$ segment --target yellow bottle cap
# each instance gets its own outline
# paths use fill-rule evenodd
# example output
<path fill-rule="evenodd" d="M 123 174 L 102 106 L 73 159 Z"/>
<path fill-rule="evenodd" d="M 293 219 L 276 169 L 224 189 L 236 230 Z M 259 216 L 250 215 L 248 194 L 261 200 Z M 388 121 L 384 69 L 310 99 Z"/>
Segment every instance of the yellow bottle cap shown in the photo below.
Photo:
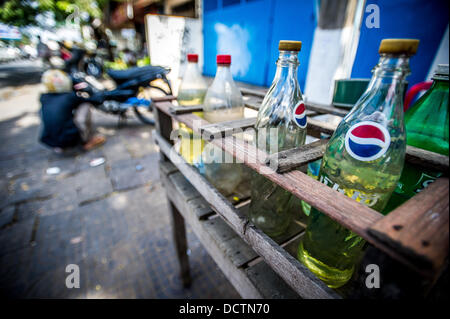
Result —
<path fill-rule="evenodd" d="M 380 44 L 379 49 L 379 53 L 403 54 L 414 55 L 417 51 L 420 40 L 416 39 L 383 39 Z"/>
<path fill-rule="evenodd" d="M 301 50 L 302 42 L 300 41 L 296 41 L 280 40 L 278 49 L 281 51 L 299 51 Z"/>

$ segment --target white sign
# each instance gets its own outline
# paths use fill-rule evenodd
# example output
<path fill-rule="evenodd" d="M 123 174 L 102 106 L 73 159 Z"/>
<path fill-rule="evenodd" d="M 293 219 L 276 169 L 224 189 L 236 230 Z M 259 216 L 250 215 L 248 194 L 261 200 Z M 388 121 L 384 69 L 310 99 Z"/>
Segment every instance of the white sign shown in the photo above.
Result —
<path fill-rule="evenodd" d="M 200 19 L 196 19 L 181 17 L 154 15 L 146 15 L 146 30 L 148 42 L 148 48 L 151 64 L 167 67 L 172 69 L 168 76 L 176 95 L 179 81 L 182 76 L 187 60 L 186 54 L 190 53 L 194 53 L 199 55 L 199 69 L 202 70 L 203 64 L 203 45 L 202 24 Z"/>

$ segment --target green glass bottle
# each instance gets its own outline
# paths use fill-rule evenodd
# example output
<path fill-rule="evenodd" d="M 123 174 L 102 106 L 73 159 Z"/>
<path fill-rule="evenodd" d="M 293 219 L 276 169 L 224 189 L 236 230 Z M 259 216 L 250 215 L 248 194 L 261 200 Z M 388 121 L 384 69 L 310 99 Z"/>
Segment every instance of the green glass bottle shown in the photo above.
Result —
<path fill-rule="evenodd" d="M 379 62 L 373 70 L 373 76 L 366 91 L 350 112 L 341 122 L 328 142 L 319 173 L 319 181 L 339 192 L 381 213 L 395 189 L 403 168 L 406 149 L 406 139 L 403 118 L 403 99 L 404 81 L 409 72 L 409 59 L 417 50 L 419 41 L 412 39 L 383 39 L 379 47 L 380 57 Z M 331 288 L 342 287 L 351 277 L 365 244 L 364 240 L 356 234 L 313 207 L 310 212 L 307 228 L 298 249 L 298 259 Z"/>
<path fill-rule="evenodd" d="M 440 64 L 433 77 L 433 83 L 431 87 L 405 114 L 405 122 L 407 137 L 407 144 L 415 147 L 449 156 L 449 104 L 448 100 L 449 92 L 449 64 Z M 388 213 L 399 206 L 429 185 L 437 178 L 441 176 L 442 172 L 422 168 L 406 163 L 405 164 L 401 177 L 394 193 L 383 212 Z"/>

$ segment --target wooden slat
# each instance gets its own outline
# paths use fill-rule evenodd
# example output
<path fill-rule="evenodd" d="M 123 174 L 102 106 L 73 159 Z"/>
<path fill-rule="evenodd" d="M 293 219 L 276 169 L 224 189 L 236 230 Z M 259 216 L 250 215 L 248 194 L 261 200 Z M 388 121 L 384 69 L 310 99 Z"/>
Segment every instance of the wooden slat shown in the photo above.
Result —
<path fill-rule="evenodd" d="M 407 145 L 406 154 L 405 160 L 412 164 L 443 172 L 448 172 L 449 168 L 449 157 L 444 155 L 432 152 L 411 146 Z"/>
<path fill-rule="evenodd" d="M 176 182 L 178 190 L 189 204 L 193 209 L 199 220 L 206 219 L 210 216 L 215 214 L 215 213 L 208 204 L 186 179 L 175 176 L 172 177 L 171 175 L 179 175 L 178 169 L 169 161 L 160 161 L 159 170 L 160 168 L 160 176 L 162 176 L 170 178 L 172 182 Z"/>
<path fill-rule="evenodd" d="M 172 236 L 174 241 L 180 268 L 180 273 L 182 282 L 184 287 L 189 287 L 191 283 L 191 279 L 189 263 L 189 257 L 187 254 L 187 241 L 185 224 L 184 219 L 178 210 L 173 203 L 169 201 L 169 210 L 171 217 L 172 232 Z"/>
<path fill-rule="evenodd" d="M 195 112 L 199 112 L 203 111 L 203 105 L 196 105 L 194 106 L 171 106 L 170 109 L 169 108 L 171 114 L 177 115 L 182 114 Z"/>
<path fill-rule="evenodd" d="M 168 161 L 164 161 L 160 160 L 159 163 L 160 174 L 162 174 L 169 175 L 178 171 L 178 169 L 174 166 L 172 162 Z"/>
<path fill-rule="evenodd" d="M 194 209 L 196 215 L 199 220 L 204 220 L 210 217 L 211 216 L 216 214 L 211 208 L 207 202 L 205 201 L 203 197 L 199 196 L 198 198 L 195 198 L 188 201 L 189 205 L 195 208 L 195 211 Z"/>
<path fill-rule="evenodd" d="M 258 256 L 254 250 L 242 240 L 242 238 L 235 233 L 227 224 L 222 218 L 218 217 L 205 221 L 205 224 L 209 225 L 208 229 L 214 230 L 210 234 L 221 249 L 223 251 L 236 267 L 241 267 L 258 257 Z"/>
<path fill-rule="evenodd" d="M 154 97 L 150 100 L 152 100 L 152 102 L 156 103 L 168 101 L 172 101 L 178 99 L 174 96 L 170 95 L 166 96 L 158 97 Z"/>
<path fill-rule="evenodd" d="M 154 137 L 160 147 L 161 151 L 172 158 L 175 165 L 200 193 L 244 240 L 289 284 L 292 288 L 304 298 L 340 298 L 333 290 L 329 288 L 314 275 L 303 265 L 289 254 L 268 236 L 252 225 L 244 215 L 236 209 L 207 181 L 192 167 L 182 160 L 180 156 L 174 152 L 171 152 L 171 145 L 166 142 L 158 133 L 154 133 Z"/>
<path fill-rule="evenodd" d="M 341 116 L 345 116 L 349 111 L 348 109 L 343 109 L 335 107 L 332 105 L 325 105 L 314 103 L 307 101 L 305 103 L 306 109 L 312 111 L 323 114 L 332 114 Z M 240 89 L 243 94 L 256 96 L 262 98 L 264 98 L 266 94 L 266 92 L 265 92 L 254 90 L 243 88 Z M 259 105 L 255 105 L 254 103 L 250 103 L 250 104 L 245 106 L 251 107 L 249 108 L 259 109 Z"/>
<path fill-rule="evenodd" d="M 334 132 L 336 128 L 337 127 L 333 125 L 326 122 L 316 120 L 316 119 L 308 117 L 307 122 L 307 134 L 311 136 L 313 136 L 319 138 L 321 137 L 320 133 L 323 133 L 328 135 L 332 135 Z"/>
<path fill-rule="evenodd" d="M 335 107 L 331 105 L 323 105 L 306 101 L 305 104 L 306 109 L 309 110 L 324 114 L 331 114 L 340 116 L 344 116 L 350 111 L 347 109 L 342 109 Z"/>
<path fill-rule="evenodd" d="M 223 252 L 216 241 L 214 237 L 210 236 L 213 230 L 205 230 L 209 226 L 196 218 L 195 208 L 189 205 L 189 204 L 171 181 L 166 176 L 161 176 L 161 179 L 166 190 L 167 195 L 183 216 L 188 223 L 203 246 L 235 288 L 244 298 L 261 298 L 263 297 L 258 290 L 248 278 L 243 269 L 236 268 L 232 261 Z"/>
<path fill-rule="evenodd" d="M 245 269 L 241 267 L 246 265 L 249 261 L 254 259 L 258 255 L 220 218 L 215 218 L 211 220 L 200 221 L 196 218 L 195 207 L 191 205 L 192 201 L 188 201 L 179 190 L 180 186 L 174 184 L 168 177 L 163 175 L 162 180 L 168 196 L 189 224 L 208 252 L 236 289 L 244 298 L 272 298 L 274 291 L 281 298 L 299 298 L 285 283 L 280 280 L 276 280 L 277 276 L 263 261 L 254 266 Z M 258 271 L 258 277 L 266 282 L 257 284 L 255 281 L 255 271 Z M 172 175 L 181 175 L 178 171 Z M 182 179 L 176 178 L 177 183 Z M 180 187 L 184 188 L 184 184 Z"/>
<path fill-rule="evenodd" d="M 269 156 L 265 164 L 269 166 L 273 169 L 278 173 L 283 173 L 306 164 L 317 160 L 322 158 L 325 151 L 328 139 L 322 139 L 312 143 L 304 145 L 298 148 L 286 150 Z"/>
<path fill-rule="evenodd" d="M 260 107 L 261 103 L 258 103 L 252 100 L 248 101 L 244 101 L 244 103 L 245 107 L 258 111 Z"/>
<path fill-rule="evenodd" d="M 242 94 L 245 95 L 250 95 L 255 96 L 260 98 L 264 98 L 267 92 L 267 90 L 260 90 L 262 91 L 250 89 L 241 87 L 240 89 Z"/>
<path fill-rule="evenodd" d="M 448 256 L 449 242 L 449 182 L 448 178 L 440 178 L 425 189 L 370 227 L 369 233 L 387 246 L 390 247 L 410 261 L 412 265 L 421 270 L 427 270 L 435 274 L 442 266 Z"/>
<path fill-rule="evenodd" d="M 222 137 L 235 133 L 239 132 L 248 128 L 254 127 L 256 123 L 256 116 L 251 118 L 247 118 L 236 120 L 205 125 L 200 128 L 200 133 L 204 136 L 209 137 L 207 136 Z M 312 124 L 311 125 L 312 129 L 329 134 L 330 132 L 333 133 L 335 128 L 330 129 L 331 126 L 326 124 L 322 125 L 318 125 L 316 120 L 312 120 Z M 308 130 L 310 129 L 309 118 L 308 120 Z M 310 114 L 315 112 L 309 112 Z M 307 116 L 308 114 L 307 110 Z"/>
<path fill-rule="evenodd" d="M 247 275 L 252 283 L 253 283 L 265 298 L 270 299 L 298 299 L 299 295 L 294 292 L 283 280 L 283 279 L 273 272 L 267 264 L 263 262 L 260 262 L 255 265 L 250 267 L 245 270 Z M 274 289 L 275 286 L 278 289 Z"/>
<path fill-rule="evenodd" d="M 250 127 L 254 127 L 255 121 L 256 123 L 256 118 L 246 118 L 238 120 L 217 123 L 204 125 L 205 126 L 200 127 L 200 132 L 203 137 L 212 137 L 217 138 L 232 134 L 233 132 L 242 131 Z"/>

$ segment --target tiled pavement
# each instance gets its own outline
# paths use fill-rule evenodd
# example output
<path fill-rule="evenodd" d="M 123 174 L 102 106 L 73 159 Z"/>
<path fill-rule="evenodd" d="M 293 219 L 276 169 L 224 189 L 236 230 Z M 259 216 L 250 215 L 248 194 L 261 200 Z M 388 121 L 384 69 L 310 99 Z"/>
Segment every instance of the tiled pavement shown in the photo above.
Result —
<path fill-rule="evenodd" d="M 189 289 L 183 288 L 179 277 L 175 250 L 172 242 L 166 197 L 158 175 L 157 164 L 158 159 L 157 148 L 152 141 L 151 128 L 132 120 L 124 127 L 117 129 L 117 118 L 94 112 L 94 122 L 98 130 L 107 136 L 107 144 L 89 153 L 62 156 L 54 154 L 37 143 L 39 119 L 34 106 L 32 111 L 0 122 L 0 296 L 25 298 L 235 298 L 239 297 L 188 227 L 188 236 L 193 283 Z M 68 289 L 65 285 L 66 274 L 65 269 L 68 264 L 77 264 L 80 268 L 80 289 Z M 103 157 L 107 160 L 102 166 L 90 167 L 89 161 L 98 157 Z M 46 168 L 57 166 L 62 170 L 58 175 L 46 175 Z M 2 101 L 1 107 L 7 106 L 7 101 Z"/>

